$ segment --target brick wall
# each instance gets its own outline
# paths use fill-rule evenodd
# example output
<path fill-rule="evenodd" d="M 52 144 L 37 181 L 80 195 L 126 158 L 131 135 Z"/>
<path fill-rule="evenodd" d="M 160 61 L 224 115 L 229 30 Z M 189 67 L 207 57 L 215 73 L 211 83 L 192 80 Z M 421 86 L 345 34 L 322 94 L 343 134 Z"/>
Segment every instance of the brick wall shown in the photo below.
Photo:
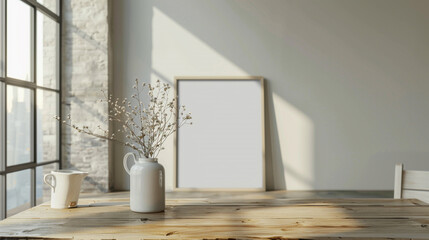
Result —
<path fill-rule="evenodd" d="M 105 118 L 108 112 L 108 107 L 106 103 L 101 103 L 97 100 L 103 96 L 101 90 L 108 92 L 110 75 L 109 60 L 109 0 L 90 1 L 86 0 L 63 0 L 63 29 L 62 33 L 63 59 L 63 96 L 62 101 L 63 117 L 69 114 L 77 125 L 87 125 L 95 129 L 98 125 L 104 128 L 108 128 Z M 112 170 L 110 166 L 109 147 L 109 142 L 78 133 L 63 125 L 62 150 L 63 168 L 77 169 L 90 172 L 82 186 L 84 192 L 100 191 L 104 192 L 109 190 L 111 185 Z"/>

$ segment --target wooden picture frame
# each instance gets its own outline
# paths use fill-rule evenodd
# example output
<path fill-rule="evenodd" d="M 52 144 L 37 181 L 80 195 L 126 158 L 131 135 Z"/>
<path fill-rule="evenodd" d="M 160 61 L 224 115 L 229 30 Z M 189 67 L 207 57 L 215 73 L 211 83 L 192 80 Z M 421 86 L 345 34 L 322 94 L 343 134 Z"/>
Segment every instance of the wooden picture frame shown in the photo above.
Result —
<path fill-rule="evenodd" d="M 192 122 L 195 124 L 189 127 L 187 126 L 177 130 L 174 136 L 175 145 L 174 154 L 174 180 L 173 191 L 266 191 L 265 168 L 265 125 L 264 78 L 259 76 L 179 76 L 175 78 L 175 95 L 177 98 L 176 111 L 178 114 L 178 109 L 182 104 L 186 106 L 193 116 Z M 192 155 L 183 143 L 179 144 L 179 140 L 199 139 L 197 145 L 205 140 L 206 135 L 197 133 L 185 133 L 198 125 L 199 116 L 215 116 L 216 112 L 211 107 L 207 107 L 210 112 L 200 114 L 193 111 L 207 111 L 199 107 L 192 109 L 192 103 L 198 102 L 200 104 L 210 97 L 206 95 L 211 93 L 213 88 L 208 91 L 209 88 L 215 86 L 219 87 L 218 84 L 222 84 L 231 89 L 236 89 L 244 87 L 249 89 L 249 94 L 253 94 L 256 96 L 245 96 L 246 89 L 237 93 L 237 96 L 233 96 L 232 93 L 226 94 L 231 97 L 226 100 L 243 99 L 250 99 L 249 103 L 254 103 L 245 107 L 246 111 L 255 111 L 250 113 L 252 117 L 259 112 L 260 116 L 255 118 L 248 118 L 253 125 L 260 125 L 251 127 L 261 128 L 259 130 L 252 128 L 248 131 L 256 138 L 260 137 L 257 141 L 260 141 L 260 149 L 257 147 L 255 151 L 256 141 L 249 145 L 249 158 L 244 158 L 245 153 L 242 155 L 233 152 L 234 156 L 239 156 L 236 165 L 239 163 L 243 164 L 243 160 L 249 159 L 249 166 L 245 164 L 244 169 L 239 169 L 233 172 L 243 174 L 243 176 L 233 174 L 226 175 L 226 178 L 234 178 L 234 180 L 228 181 L 232 183 L 226 187 L 224 183 L 219 182 L 213 183 L 208 181 L 214 182 L 216 177 L 210 179 L 210 174 L 205 167 L 206 174 L 202 177 L 204 181 L 200 178 L 196 179 L 192 181 L 181 176 L 189 176 L 198 175 L 198 170 L 196 166 L 192 165 L 196 170 L 190 174 L 186 174 L 189 170 L 189 164 L 184 161 L 196 162 L 188 159 L 194 159 L 196 154 Z M 225 91 L 214 97 L 209 101 L 216 101 L 216 105 L 227 105 L 227 107 L 234 104 L 227 103 L 227 104 L 219 102 L 225 98 Z M 199 92 L 203 96 L 198 99 L 197 95 L 194 100 L 191 95 Z M 197 161 L 210 161 L 205 158 L 199 157 Z M 209 135 L 207 138 L 212 141 L 217 138 Z M 181 155 L 187 155 L 187 160 L 180 159 Z M 239 119 L 243 115 L 247 116 L 248 112 L 240 113 Z M 205 180 L 207 186 L 198 186 L 197 182 L 203 185 Z M 231 172 L 230 169 L 223 168 L 224 172 Z M 221 181 L 227 181 L 224 174 Z M 253 176 L 245 176 L 246 171 Z M 181 97 L 181 92 L 186 92 L 182 94 L 189 94 Z M 225 117 L 221 116 L 223 122 L 225 122 Z M 240 134 L 230 135 L 238 137 Z M 210 165 L 214 162 L 205 162 Z M 255 105 L 254 109 L 248 109 Z M 243 149 L 243 143 L 239 146 Z M 206 147 L 211 144 L 202 145 Z M 227 158 L 232 158 L 230 154 Z M 242 128 L 243 124 L 238 127 Z M 210 156 L 208 155 L 199 155 L 202 156 Z M 221 148 L 218 152 L 222 152 Z M 249 177 L 246 181 L 245 177 Z M 219 187 L 215 186 L 219 183 Z M 215 97 L 220 98 L 215 100 Z M 212 156 L 207 158 L 214 158 Z M 191 88 L 195 88 L 190 91 Z M 255 154 L 250 153 L 255 152 Z"/>

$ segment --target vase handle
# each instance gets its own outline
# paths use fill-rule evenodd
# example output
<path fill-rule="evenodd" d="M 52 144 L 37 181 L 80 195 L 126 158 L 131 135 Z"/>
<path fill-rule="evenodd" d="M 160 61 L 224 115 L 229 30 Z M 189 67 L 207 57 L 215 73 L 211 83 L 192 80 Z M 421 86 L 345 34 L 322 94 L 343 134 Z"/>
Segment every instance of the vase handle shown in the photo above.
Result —
<path fill-rule="evenodd" d="M 128 162 L 128 158 L 129 156 L 133 156 L 134 161 L 136 164 L 136 158 L 134 154 L 135 153 L 130 152 L 126 154 L 123 159 L 123 164 L 124 168 L 129 175 L 130 175 L 130 170 L 127 163 Z"/>

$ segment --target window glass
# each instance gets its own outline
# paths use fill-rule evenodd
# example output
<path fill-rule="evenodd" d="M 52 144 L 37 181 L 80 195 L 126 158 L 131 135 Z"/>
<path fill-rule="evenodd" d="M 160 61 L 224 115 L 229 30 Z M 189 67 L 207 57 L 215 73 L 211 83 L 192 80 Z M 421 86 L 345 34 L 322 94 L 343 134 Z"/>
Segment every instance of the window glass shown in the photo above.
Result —
<path fill-rule="evenodd" d="M 37 1 L 56 14 L 59 15 L 59 0 L 37 0 Z"/>
<path fill-rule="evenodd" d="M 7 208 L 7 217 L 11 216 L 30 207 L 31 185 L 31 169 L 21 171 L 7 174 L 7 178 L 6 182 L 7 188 L 7 198 L 6 202 Z"/>
<path fill-rule="evenodd" d="M 5 201 L 6 203 L 5 195 L 4 195 L 6 190 L 4 186 L 6 186 L 5 183 L 6 179 L 6 175 L 0 175 L 0 191 L 1 189 L 0 196 L 0 220 L 4 219 L 6 217 L 6 213 L 5 206 L 6 206 Z"/>
<path fill-rule="evenodd" d="M 31 160 L 31 147 L 33 135 L 32 132 L 33 113 L 32 108 L 32 90 L 24 88 L 7 85 L 7 101 L 6 105 L 7 119 L 7 130 L 6 134 L 7 138 L 7 164 L 8 166 L 30 162 Z"/>
<path fill-rule="evenodd" d="M 45 184 L 43 179 L 45 174 L 47 174 L 54 170 L 58 170 L 58 168 L 59 164 L 55 163 L 54 164 L 50 164 L 41 166 L 36 168 L 36 204 L 38 205 L 42 203 L 46 202 L 50 200 L 51 192 L 51 188 L 46 184 Z"/>
<path fill-rule="evenodd" d="M 37 11 L 37 36 L 36 40 L 37 48 L 37 56 L 36 60 L 37 64 L 37 84 L 41 86 L 58 89 L 59 71 L 59 24 L 39 11 Z"/>
<path fill-rule="evenodd" d="M 13 215 L 30 207 L 35 203 L 39 204 L 50 199 L 50 189 L 43 181 L 44 174 L 59 168 L 60 136 L 60 124 L 53 116 L 59 114 L 59 100 L 60 62 L 60 28 L 61 22 L 58 17 L 53 17 L 52 12 L 59 17 L 61 0 L 37 0 L 33 1 L 15 0 L 0 0 L 0 173 L 0 220 Z"/>
<path fill-rule="evenodd" d="M 59 115 L 58 110 L 58 105 L 59 97 L 58 93 L 50 91 L 42 90 L 37 90 L 37 143 L 37 162 L 41 162 L 57 160 L 59 159 L 59 148 L 58 144 L 59 138 L 59 123 L 54 117 L 55 115 Z"/>
<path fill-rule="evenodd" d="M 21 1 L 17 1 L 7 1 L 7 73 L 8 77 L 26 81 L 33 81 L 32 60 L 33 53 L 32 38 L 32 29 L 33 9 L 28 5 Z"/>

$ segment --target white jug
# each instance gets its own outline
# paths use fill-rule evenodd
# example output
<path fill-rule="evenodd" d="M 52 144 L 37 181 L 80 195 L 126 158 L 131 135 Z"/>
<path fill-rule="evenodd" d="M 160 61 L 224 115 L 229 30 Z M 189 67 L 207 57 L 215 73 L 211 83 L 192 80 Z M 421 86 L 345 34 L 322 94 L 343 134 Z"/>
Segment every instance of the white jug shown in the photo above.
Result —
<path fill-rule="evenodd" d="M 54 171 L 51 171 L 51 173 L 44 175 L 44 182 L 51 187 L 51 208 L 61 209 L 73 207 L 76 207 L 78 202 L 82 181 L 88 174 L 87 172 L 84 172 L 72 170 L 58 170 Z M 51 178 L 51 182 L 47 181 L 50 176 Z"/>
<path fill-rule="evenodd" d="M 157 158 L 139 158 L 138 161 L 133 153 L 128 153 L 124 156 L 123 163 L 125 169 L 130 176 L 130 209 L 135 212 L 140 212 L 144 213 L 153 212 L 160 212 L 165 210 L 165 188 L 164 169 L 162 165 L 157 162 Z M 135 164 L 129 170 L 127 163 L 128 156 L 133 156 Z"/>

